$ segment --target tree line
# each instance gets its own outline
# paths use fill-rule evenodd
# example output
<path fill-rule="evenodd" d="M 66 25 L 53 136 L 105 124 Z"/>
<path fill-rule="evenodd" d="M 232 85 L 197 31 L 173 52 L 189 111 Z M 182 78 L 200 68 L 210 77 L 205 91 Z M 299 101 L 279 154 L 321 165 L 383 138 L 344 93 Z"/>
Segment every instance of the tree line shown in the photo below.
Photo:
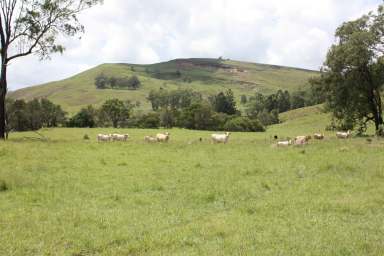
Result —
<path fill-rule="evenodd" d="M 190 129 L 207 130 L 249 131 L 252 132 L 261 131 L 265 131 L 264 126 L 257 120 L 246 117 L 242 117 L 237 109 L 232 91 L 222 92 L 205 100 L 200 93 L 190 90 L 180 90 L 169 91 L 162 89 L 157 90 L 152 90 L 147 97 L 152 107 L 152 112 L 144 113 L 134 111 L 135 105 L 127 101 L 123 101 L 116 99 L 107 100 L 100 108 L 89 106 L 82 109 L 68 121 L 68 127 L 105 127 L 112 126 L 116 128 L 122 127 L 129 128 L 155 128 L 164 127 L 168 128 L 177 127 Z"/>
<path fill-rule="evenodd" d="M 7 97 L 6 103 L 6 107 L 7 111 L 5 117 L 6 115 L 6 137 L 8 137 L 9 132 L 14 131 L 35 131 L 40 129 L 44 127 L 53 127 L 62 126 L 66 124 L 66 112 L 62 110 L 61 106 L 57 105 L 53 103 L 47 99 L 40 99 L 42 100 L 35 99 L 30 101 L 20 100 L 14 100 Z"/>
<path fill-rule="evenodd" d="M 73 116 L 69 118 L 59 105 L 54 104 L 47 99 L 27 101 L 7 99 L 7 131 L 20 131 L 37 130 L 43 127 L 84 127 L 145 128 L 157 128 L 162 127 L 171 128 L 176 127 L 199 130 L 216 130 L 254 132 L 260 132 L 265 131 L 265 127 L 269 125 L 279 123 L 279 113 L 287 111 L 297 106 L 301 107 L 306 104 L 317 103 L 313 100 L 303 99 L 299 105 L 292 104 L 292 99 L 294 99 L 288 91 L 281 91 L 267 96 L 257 93 L 251 97 L 247 97 L 245 102 L 243 95 L 241 102 L 246 105 L 244 113 L 238 110 L 234 94 L 230 89 L 205 98 L 201 93 L 188 89 L 181 89 L 169 91 L 161 88 L 157 90 L 151 90 L 147 97 L 152 109 L 149 113 L 135 111 L 139 104 L 117 99 L 106 100 L 99 108 L 91 105 L 83 108 Z"/>
<path fill-rule="evenodd" d="M 121 89 L 136 90 L 140 88 L 141 84 L 140 80 L 139 79 L 136 75 L 134 75 L 128 78 L 129 77 L 122 77 L 106 76 L 106 75 L 102 73 L 98 75 L 97 75 L 95 79 L 95 87 L 98 89 Z"/>

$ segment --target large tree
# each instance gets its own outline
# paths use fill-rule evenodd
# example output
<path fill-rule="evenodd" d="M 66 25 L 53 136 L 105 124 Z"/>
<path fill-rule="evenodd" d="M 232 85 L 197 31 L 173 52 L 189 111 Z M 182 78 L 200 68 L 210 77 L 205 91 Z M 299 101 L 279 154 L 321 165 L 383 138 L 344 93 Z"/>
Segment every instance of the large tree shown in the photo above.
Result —
<path fill-rule="evenodd" d="M 82 11 L 102 1 L 100 0 L 0 0 L 0 41 L 1 47 L 0 51 L 1 57 L 0 92 L 0 139 L 5 139 L 5 100 L 7 92 L 7 67 L 12 60 L 32 54 L 37 54 L 42 59 L 49 58 L 50 54 L 57 52 L 63 53 L 64 48 L 58 41 L 59 36 L 73 36 L 84 31 L 84 28 L 79 22 L 77 15 Z"/>
<path fill-rule="evenodd" d="M 313 79 L 312 84 L 319 89 L 326 97 L 328 109 L 332 112 L 335 119 L 339 121 L 341 127 L 350 128 L 358 126 L 363 132 L 369 122 L 373 122 L 378 133 L 383 125 L 382 100 L 381 95 L 384 83 L 384 7 L 380 6 L 376 12 L 372 12 L 354 21 L 346 22 L 339 27 L 336 32 L 336 42 L 330 49 L 323 67 L 320 79 Z"/>

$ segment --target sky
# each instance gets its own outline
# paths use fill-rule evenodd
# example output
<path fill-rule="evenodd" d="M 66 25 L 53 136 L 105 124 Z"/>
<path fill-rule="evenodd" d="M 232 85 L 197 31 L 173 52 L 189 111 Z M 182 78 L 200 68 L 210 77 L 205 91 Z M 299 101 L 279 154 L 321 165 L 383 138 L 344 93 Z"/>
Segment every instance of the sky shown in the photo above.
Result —
<path fill-rule="evenodd" d="M 61 39 L 67 50 L 62 55 L 54 54 L 50 60 L 40 62 L 36 56 L 30 56 L 16 60 L 9 65 L 9 89 L 14 90 L 25 87 L 63 79 L 103 63 L 122 63 L 149 64 L 178 58 L 209 57 L 216 58 L 221 57 L 252 62 L 289 66 L 318 70 L 322 65 L 328 49 L 335 42 L 334 33 L 336 29 L 342 22 L 358 18 L 363 14 L 376 9 L 383 1 L 377 0 L 247 0 L 104 0 L 104 4 L 92 8 L 82 13 L 79 18 L 85 26 L 85 33 L 80 37 Z"/>

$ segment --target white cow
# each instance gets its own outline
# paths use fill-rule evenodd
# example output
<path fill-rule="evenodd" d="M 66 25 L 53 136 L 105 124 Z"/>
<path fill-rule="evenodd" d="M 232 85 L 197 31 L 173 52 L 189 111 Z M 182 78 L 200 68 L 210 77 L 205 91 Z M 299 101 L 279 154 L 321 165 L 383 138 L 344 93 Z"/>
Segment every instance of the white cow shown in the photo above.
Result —
<path fill-rule="evenodd" d="M 98 134 L 97 138 L 98 142 L 108 142 L 112 140 L 112 135 L 110 134 Z"/>
<path fill-rule="evenodd" d="M 309 140 L 313 137 L 309 136 L 298 136 L 293 140 L 295 141 L 293 141 L 295 145 L 304 145 L 308 144 Z"/>
<path fill-rule="evenodd" d="M 287 147 L 291 145 L 292 145 L 292 140 L 288 140 L 290 141 L 279 141 L 277 144 L 277 146 L 282 147 Z"/>
<path fill-rule="evenodd" d="M 170 133 L 168 132 L 164 132 L 166 133 L 160 133 L 156 135 L 156 138 L 158 142 L 168 142 L 170 138 Z"/>
<path fill-rule="evenodd" d="M 346 131 L 348 132 L 337 132 L 336 134 L 337 138 L 342 139 L 349 139 L 347 138 L 351 137 L 352 134 L 350 130 Z"/>
<path fill-rule="evenodd" d="M 231 133 L 229 132 L 224 133 L 226 134 L 213 134 L 211 135 L 212 143 L 216 144 L 217 143 L 222 143 L 226 144 L 228 141 L 229 137 Z"/>
<path fill-rule="evenodd" d="M 127 134 L 112 134 L 112 140 L 115 141 L 127 141 L 129 137 L 129 135 Z"/>
<path fill-rule="evenodd" d="M 145 135 L 144 140 L 149 143 L 154 143 L 158 141 L 156 137 L 150 136 L 146 136 Z"/>

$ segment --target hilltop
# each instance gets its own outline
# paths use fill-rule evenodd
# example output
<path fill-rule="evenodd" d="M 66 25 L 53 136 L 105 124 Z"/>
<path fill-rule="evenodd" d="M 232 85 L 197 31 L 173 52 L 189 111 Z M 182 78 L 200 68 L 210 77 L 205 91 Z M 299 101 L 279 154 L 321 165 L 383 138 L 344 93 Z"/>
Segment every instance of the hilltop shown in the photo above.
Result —
<path fill-rule="evenodd" d="M 82 107 L 90 104 L 99 105 L 107 99 L 112 98 L 117 98 L 125 100 L 137 101 L 141 103 L 141 109 L 146 110 L 150 108 L 146 98 L 150 90 L 162 88 L 172 90 L 180 88 L 189 88 L 201 92 L 205 97 L 227 89 L 232 89 L 237 99 L 243 94 L 250 96 L 257 92 L 266 94 L 273 93 L 280 89 L 294 91 L 307 86 L 309 78 L 318 75 L 317 71 L 308 70 L 295 68 L 227 60 L 213 59 L 177 59 L 168 62 L 146 65 L 141 65 L 121 63 L 111 64 L 103 64 L 64 80 L 49 83 L 22 89 L 10 93 L 11 97 L 18 99 L 48 98 L 55 103 L 61 105 L 67 112 L 74 112 Z M 113 89 L 99 90 L 94 86 L 95 77 L 101 74 L 117 77 L 128 77 L 136 75 L 142 83 L 140 90 L 117 90 Z"/>

